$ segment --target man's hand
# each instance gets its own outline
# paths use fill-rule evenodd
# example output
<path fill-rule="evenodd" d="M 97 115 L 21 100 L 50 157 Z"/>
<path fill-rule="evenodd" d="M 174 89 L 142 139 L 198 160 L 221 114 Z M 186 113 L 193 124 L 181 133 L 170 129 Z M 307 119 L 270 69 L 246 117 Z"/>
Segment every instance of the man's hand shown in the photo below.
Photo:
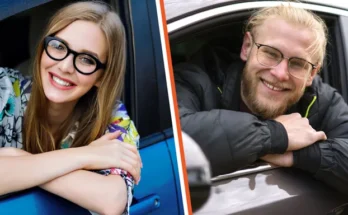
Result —
<path fill-rule="evenodd" d="M 285 167 L 291 167 L 293 164 L 293 153 L 291 152 L 287 152 L 283 154 L 269 154 L 260 158 L 261 159 L 275 165 Z"/>
<path fill-rule="evenodd" d="M 317 131 L 312 128 L 307 118 L 302 118 L 300 114 L 298 113 L 294 113 L 292 114 L 286 115 L 282 115 L 274 119 L 275 120 L 281 123 L 285 128 L 287 132 L 289 141 L 287 151 L 291 151 L 300 149 L 310 145 L 318 141 L 322 140 L 326 140 L 327 138 L 324 132 L 322 131 Z"/>

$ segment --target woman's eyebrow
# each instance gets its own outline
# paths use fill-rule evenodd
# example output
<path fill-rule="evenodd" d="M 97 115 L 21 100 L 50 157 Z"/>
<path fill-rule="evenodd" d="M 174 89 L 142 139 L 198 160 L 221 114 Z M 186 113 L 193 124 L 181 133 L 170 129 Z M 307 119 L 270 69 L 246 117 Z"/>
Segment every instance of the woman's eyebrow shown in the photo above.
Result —
<path fill-rule="evenodd" d="M 97 53 L 90 51 L 91 50 L 82 49 L 81 52 L 78 53 L 86 53 L 92 55 L 98 59 L 98 60 L 100 59 Z M 56 37 L 63 41 L 67 46 L 71 49 L 70 45 L 67 41 L 62 38 L 58 36 L 54 36 Z M 76 51 L 75 49 L 74 51 Z"/>

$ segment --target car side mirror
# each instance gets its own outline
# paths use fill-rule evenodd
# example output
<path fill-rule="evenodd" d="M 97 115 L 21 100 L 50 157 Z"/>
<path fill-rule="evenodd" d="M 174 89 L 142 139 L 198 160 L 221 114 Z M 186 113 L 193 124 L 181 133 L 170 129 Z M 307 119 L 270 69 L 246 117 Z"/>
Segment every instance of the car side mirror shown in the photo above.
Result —
<path fill-rule="evenodd" d="M 208 199 L 211 192 L 211 172 L 210 165 L 206 157 L 201 149 L 197 143 L 189 136 L 186 133 L 182 132 L 183 145 L 184 149 L 189 187 L 191 200 L 192 212 L 197 211 L 200 207 L 204 205 Z"/>

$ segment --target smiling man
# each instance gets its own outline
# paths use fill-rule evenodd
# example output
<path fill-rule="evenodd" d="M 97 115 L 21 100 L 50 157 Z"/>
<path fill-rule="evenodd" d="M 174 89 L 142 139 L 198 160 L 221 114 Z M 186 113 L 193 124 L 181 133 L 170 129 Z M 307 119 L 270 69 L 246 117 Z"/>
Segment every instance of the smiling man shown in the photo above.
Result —
<path fill-rule="evenodd" d="M 312 12 L 287 5 L 282 5 L 277 7 L 265 8 L 256 12 L 249 18 L 244 36 L 240 54 L 240 60 L 234 62 L 218 77 L 213 75 L 200 65 L 189 63 L 181 64 L 175 67 L 176 86 L 182 129 L 198 142 L 210 161 L 212 167 L 213 175 L 225 174 L 239 169 L 260 159 L 285 167 L 297 167 L 309 172 L 317 178 L 338 189 L 348 192 L 348 159 L 348 107 L 339 93 L 333 88 L 322 82 L 321 78 L 317 75 L 324 60 L 327 41 L 327 28 L 322 20 Z"/>

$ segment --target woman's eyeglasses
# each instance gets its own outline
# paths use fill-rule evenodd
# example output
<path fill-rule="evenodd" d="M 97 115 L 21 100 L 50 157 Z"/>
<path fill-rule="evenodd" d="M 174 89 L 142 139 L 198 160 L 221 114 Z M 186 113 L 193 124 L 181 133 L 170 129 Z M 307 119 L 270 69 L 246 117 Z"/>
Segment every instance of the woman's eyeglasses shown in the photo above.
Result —
<path fill-rule="evenodd" d="M 99 69 L 103 69 L 105 68 L 105 64 L 103 64 L 94 56 L 90 54 L 86 53 L 79 53 L 75 51 L 70 49 L 62 40 L 56 37 L 52 36 L 47 36 L 44 40 L 44 48 L 46 52 L 47 55 L 52 59 L 57 61 L 61 61 L 71 54 L 73 54 L 73 64 L 75 69 L 80 73 L 85 75 L 89 75 L 95 72 Z"/>

